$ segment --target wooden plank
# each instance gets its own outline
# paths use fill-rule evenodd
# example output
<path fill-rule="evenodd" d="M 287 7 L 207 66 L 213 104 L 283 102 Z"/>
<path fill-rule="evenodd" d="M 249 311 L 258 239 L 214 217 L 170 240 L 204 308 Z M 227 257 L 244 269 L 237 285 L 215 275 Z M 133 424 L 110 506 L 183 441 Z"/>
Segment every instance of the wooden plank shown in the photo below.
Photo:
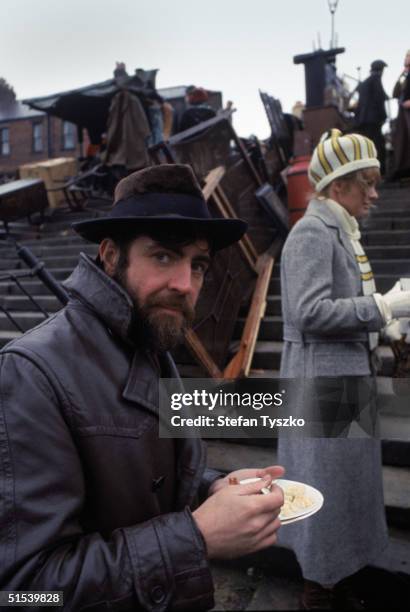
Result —
<path fill-rule="evenodd" d="M 261 186 L 263 183 L 256 168 L 255 167 L 242 142 L 236 133 L 232 125 L 229 123 L 232 137 L 234 139 L 237 146 L 245 162 L 252 177 L 255 181 L 258 186 Z"/>
<path fill-rule="evenodd" d="M 214 378 L 223 378 L 223 375 L 221 371 L 215 363 L 202 343 L 196 334 L 193 330 L 188 330 L 185 335 L 185 342 L 190 351 L 192 352 L 198 361 L 209 375 Z"/>
<path fill-rule="evenodd" d="M 173 136 L 167 141 L 170 146 L 175 145 L 186 140 L 188 138 L 190 138 L 215 125 L 222 121 L 226 121 L 230 125 L 229 121 L 233 113 L 236 109 L 226 110 L 219 111 L 216 117 L 204 121 Z"/>
<path fill-rule="evenodd" d="M 248 246 L 249 237 L 247 241 L 242 237 L 238 244 L 241 251 L 248 263 L 251 269 L 257 272 L 256 267 L 256 259 L 251 251 Z M 212 197 L 218 209 L 224 218 L 232 218 L 228 211 L 226 210 L 225 206 L 222 201 L 217 192 L 214 192 Z M 237 218 L 236 216 L 233 218 Z"/>
<path fill-rule="evenodd" d="M 216 189 L 217 189 L 217 194 L 221 199 L 227 211 L 233 218 L 237 218 L 236 213 L 229 201 L 224 191 L 219 184 Z M 258 254 L 249 236 L 245 234 L 242 239 L 246 245 L 255 261 L 256 262 L 258 258 Z"/>
<path fill-rule="evenodd" d="M 210 198 L 214 191 L 217 189 L 220 182 L 225 173 L 225 166 L 218 166 L 209 172 L 205 179 L 205 184 L 202 189 L 203 194 L 206 201 Z"/>
<path fill-rule="evenodd" d="M 223 378 L 235 378 L 248 376 L 251 365 L 261 320 L 264 315 L 266 307 L 266 299 L 274 261 L 273 257 L 265 253 L 258 258 L 257 267 L 259 274 L 253 295 L 251 304 L 242 335 L 239 348 L 236 354 L 223 372 Z"/>

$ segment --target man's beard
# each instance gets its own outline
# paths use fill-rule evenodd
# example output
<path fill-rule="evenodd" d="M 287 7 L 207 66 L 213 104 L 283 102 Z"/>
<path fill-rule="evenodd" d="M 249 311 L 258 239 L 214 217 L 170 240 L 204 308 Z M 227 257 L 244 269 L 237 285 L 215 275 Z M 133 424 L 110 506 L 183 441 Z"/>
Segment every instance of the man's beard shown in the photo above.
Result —
<path fill-rule="evenodd" d="M 186 330 L 192 325 L 195 315 L 194 308 L 183 295 L 168 295 L 154 294 L 149 296 L 142 305 L 137 292 L 130 290 L 123 281 L 122 275 L 114 275 L 115 280 L 127 291 L 133 303 L 133 313 L 131 322 L 128 332 L 129 339 L 134 343 L 154 353 L 160 353 L 172 350 L 183 341 Z M 168 308 L 179 311 L 175 315 L 164 312 L 161 308 Z"/>

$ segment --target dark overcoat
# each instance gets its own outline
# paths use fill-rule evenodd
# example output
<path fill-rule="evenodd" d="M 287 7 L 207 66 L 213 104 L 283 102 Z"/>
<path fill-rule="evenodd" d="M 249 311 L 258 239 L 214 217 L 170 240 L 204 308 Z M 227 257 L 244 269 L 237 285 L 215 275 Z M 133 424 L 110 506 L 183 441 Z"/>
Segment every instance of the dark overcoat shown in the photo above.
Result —
<path fill-rule="evenodd" d="M 199 440 L 169 440 L 158 437 L 158 372 L 145 353 L 126 341 L 131 320 L 132 304 L 128 295 L 83 254 L 67 285 L 73 295 L 67 307 L 5 348 L 0 354 L 0 491 L 0 590 L 55 590 L 64 592 L 64 610 L 78 611 L 122 610 L 206 609 L 212 606 L 213 586 L 203 539 L 191 514 L 203 486 L 203 493 L 216 475 L 205 471 L 205 452 Z M 176 370 L 172 360 L 165 356 L 161 363 L 163 376 L 175 376 Z"/>

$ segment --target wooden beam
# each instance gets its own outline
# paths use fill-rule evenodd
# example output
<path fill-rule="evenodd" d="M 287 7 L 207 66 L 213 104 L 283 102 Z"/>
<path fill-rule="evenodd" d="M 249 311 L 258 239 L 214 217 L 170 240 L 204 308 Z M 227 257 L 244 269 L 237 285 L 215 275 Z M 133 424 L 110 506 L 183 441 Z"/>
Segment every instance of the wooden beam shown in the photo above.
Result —
<path fill-rule="evenodd" d="M 237 352 L 225 369 L 223 373 L 223 378 L 235 378 L 248 376 L 254 352 L 261 321 L 264 315 L 266 307 L 266 299 L 274 261 L 273 257 L 265 253 L 259 257 L 257 264 L 259 274 L 254 291 L 250 308 L 245 324 L 241 339 L 239 348 Z"/>
<path fill-rule="evenodd" d="M 213 193 L 217 188 L 225 173 L 225 166 L 218 166 L 210 171 L 205 178 L 205 184 L 202 189 L 203 194 L 206 201 L 210 198 Z"/>
<path fill-rule="evenodd" d="M 219 111 L 216 117 L 204 121 L 173 136 L 171 136 L 167 142 L 172 146 L 184 141 L 188 138 L 190 138 L 215 125 L 221 122 L 226 122 L 231 125 L 229 120 L 231 116 L 236 109 L 226 110 Z"/>
<path fill-rule="evenodd" d="M 263 183 L 256 168 L 255 167 L 241 140 L 236 133 L 232 125 L 229 124 L 232 137 L 234 139 L 237 146 L 245 162 L 252 177 L 255 181 L 258 186 L 261 186 Z"/>
<path fill-rule="evenodd" d="M 237 218 L 237 214 L 230 203 L 224 191 L 219 184 L 217 187 L 217 194 L 221 199 L 227 211 L 233 218 Z M 242 239 L 253 256 L 255 263 L 258 257 L 258 254 L 250 238 L 246 232 Z"/>
<path fill-rule="evenodd" d="M 223 374 L 214 361 L 198 337 L 196 333 L 192 330 L 188 330 L 185 335 L 185 342 L 190 351 L 192 351 L 194 355 L 200 364 L 211 377 L 216 378 L 223 378 Z"/>
<path fill-rule="evenodd" d="M 257 272 L 256 267 L 256 259 L 251 251 L 248 246 L 249 239 L 247 236 L 246 238 L 242 237 L 238 244 L 241 251 L 248 263 L 250 267 L 253 271 Z M 232 218 L 232 217 L 226 209 L 224 204 L 219 196 L 215 190 L 212 197 L 219 211 L 223 217 L 228 219 Z M 236 215 L 233 218 L 237 218 Z"/>

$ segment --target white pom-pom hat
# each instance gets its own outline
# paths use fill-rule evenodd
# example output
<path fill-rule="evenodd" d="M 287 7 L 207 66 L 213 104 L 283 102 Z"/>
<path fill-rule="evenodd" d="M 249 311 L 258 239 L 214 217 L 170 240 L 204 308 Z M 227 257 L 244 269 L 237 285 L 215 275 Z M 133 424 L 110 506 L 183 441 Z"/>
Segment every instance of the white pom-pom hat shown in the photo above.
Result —
<path fill-rule="evenodd" d="M 343 135 L 341 131 L 337 129 L 332 129 L 322 135 L 319 143 L 315 149 L 308 170 L 309 180 L 317 192 L 321 191 L 334 180 L 342 176 L 355 171 L 370 168 L 380 168 L 380 163 L 377 157 L 377 151 L 373 141 L 363 135 L 355 134 L 349 134 Z"/>

